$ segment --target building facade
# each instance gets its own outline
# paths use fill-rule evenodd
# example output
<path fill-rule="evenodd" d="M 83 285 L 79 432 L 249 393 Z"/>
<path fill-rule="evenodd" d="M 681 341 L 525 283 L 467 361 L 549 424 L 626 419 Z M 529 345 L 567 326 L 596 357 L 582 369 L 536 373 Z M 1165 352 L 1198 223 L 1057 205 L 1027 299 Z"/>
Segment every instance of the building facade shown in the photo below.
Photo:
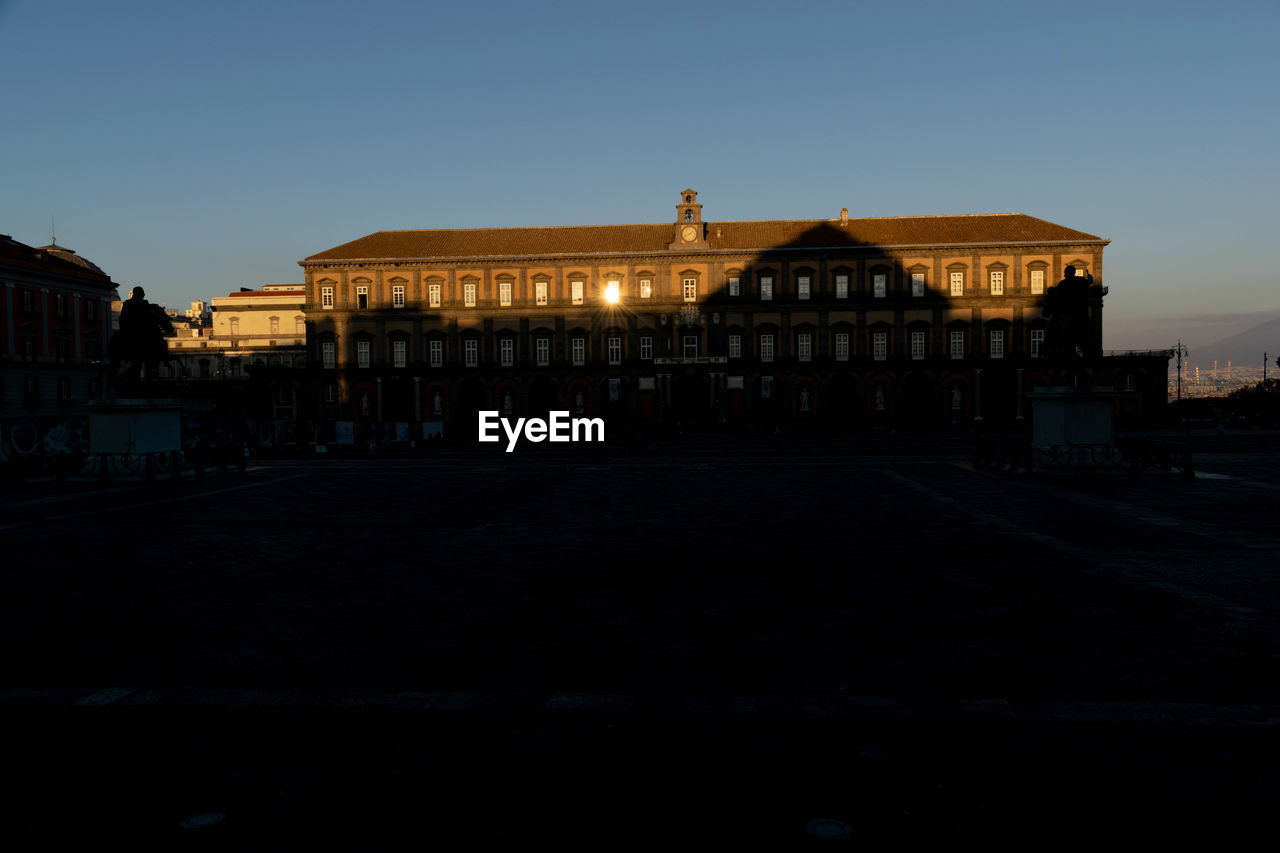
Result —
<path fill-rule="evenodd" d="M 187 315 L 207 316 L 206 322 L 175 323 L 176 335 L 168 340 L 170 363 L 160 368 L 161 379 L 171 382 L 170 393 L 188 400 L 223 401 L 223 408 L 245 408 L 256 419 L 291 422 L 299 420 L 296 395 L 296 380 L 306 366 L 306 327 L 303 309 L 305 291 L 302 284 L 275 284 L 256 289 L 243 288 L 224 297 L 213 297 L 205 315 L 203 302 L 193 304 Z M 231 400 L 238 400 L 239 407 L 230 406 Z"/>
<path fill-rule="evenodd" d="M 111 278 L 94 264 L 61 245 L 32 247 L 0 234 L 0 424 L 3 428 L 2 450 L 6 454 L 36 453 L 49 432 L 75 442 L 81 434 L 88 401 L 103 397 L 106 380 L 105 356 L 112 323 L 111 305 L 117 288 Z"/>
<path fill-rule="evenodd" d="M 1093 277 L 1088 310 L 1100 356 L 1106 239 L 1022 214 L 865 218 L 789 221 L 706 221 L 695 190 L 681 191 L 674 220 L 666 224 L 378 232 L 303 259 L 311 396 L 301 405 L 308 416 L 322 420 L 452 422 L 465 432 L 481 409 L 518 417 L 555 410 L 641 422 L 673 420 L 683 424 L 785 421 L 834 427 L 921 426 L 977 421 L 1014 422 L 1028 414 L 1027 390 L 1057 381 L 1044 358 L 1047 324 L 1039 306 L 1068 265 Z"/>

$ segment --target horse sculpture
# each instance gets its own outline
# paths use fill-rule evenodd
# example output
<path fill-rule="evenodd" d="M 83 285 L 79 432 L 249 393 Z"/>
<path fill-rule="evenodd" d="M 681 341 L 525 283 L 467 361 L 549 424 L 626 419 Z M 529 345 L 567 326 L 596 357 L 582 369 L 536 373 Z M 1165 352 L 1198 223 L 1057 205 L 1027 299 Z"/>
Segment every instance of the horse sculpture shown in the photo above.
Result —
<path fill-rule="evenodd" d="M 119 320 L 119 330 L 108 342 L 108 356 L 112 377 L 123 383 L 136 383 L 143 379 L 152 380 L 157 379 L 159 363 L 169 363 L 166 335 L 174 335 L 174 328 L 168 316 L 161 307 L 147 301 L 142 287 L 135 287 L 121 309 Z M 130 363 L 123 374 L 118 376 L 122 362 Z"/>
<path fill-rule="evenodd" d="M 1074 266 L 1068 265 L 1064 271 L 1064 279 L 1046 293 L 1043 315 L 1050 319 L 1046 337 L 1046 347 L 1048 356 L 1059 360 L 1074 361 L 1086 360 L 1093 355 L 1094 346 L 1092 325 L 1089 315 L 1089 288 L 1093 282 L 1092 275 L 1077 276 Z"/>

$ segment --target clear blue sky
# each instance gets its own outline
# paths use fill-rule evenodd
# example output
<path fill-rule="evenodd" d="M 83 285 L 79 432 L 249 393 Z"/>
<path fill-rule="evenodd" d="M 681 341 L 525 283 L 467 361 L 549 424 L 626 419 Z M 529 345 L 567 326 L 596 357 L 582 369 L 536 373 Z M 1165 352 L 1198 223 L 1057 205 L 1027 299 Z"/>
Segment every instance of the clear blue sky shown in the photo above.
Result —
<path fill-rule="evenodd" d="M 1106 347 L 1170 346 L 1179 335 L 1202 344 L 1280 312 L 1277 235 L 1280 224 L 1280 2 L 1263 0 L 1221 3 L 681 2 L 606 3 L 450 2 L 87 2 L 0 0 L 0 232 L 42 246 L 56 215 L 58 240 L 99 264 L 124 288 L 137 284 L 172 308 L 248 286 L 301 280 L 300 258 L 380 229 L 670 221 L 679 189 L 695 187 L 708 220 L 832 218 L 846 205 L 854 216 L 1023 212 L 1106 237 Z"/>

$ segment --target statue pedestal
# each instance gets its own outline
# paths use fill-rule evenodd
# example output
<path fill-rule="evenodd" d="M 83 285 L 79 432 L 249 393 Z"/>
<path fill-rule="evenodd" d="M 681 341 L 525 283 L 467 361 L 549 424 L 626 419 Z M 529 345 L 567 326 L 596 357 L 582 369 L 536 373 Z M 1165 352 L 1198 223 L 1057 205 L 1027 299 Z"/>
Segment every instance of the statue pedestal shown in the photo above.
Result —
<path fill-rule="evenodd" d="M 1098 386 L 1079 388 L 1068 386 L 1049 386 L 1030 392 L 1033 413 L 1032 470 L 1036 472 L 1081 473 L 1125 473 L 1121 453 L 1114 444 L 1113 418 L 1116 394 L 1110 387 Z"/>
<path fill-rule="evenodd" d="M 88 403 L 90 464 L 94 475 L 103 480 L 118 479 L 130 480 L 178 477 L 182 468 L 181 402 L 170 399 L 120 399 Z"/>
<path fill-rule="evenodd" d="M 178 400 L 160 399 L 119 399 L 121 400 L 91 402 L 88 406 L 90 426 L 90 454 L 106 453 L 139 455 L 145 453 L 164 453 L 181 450 L 181 415 L 182 405 Z"/>

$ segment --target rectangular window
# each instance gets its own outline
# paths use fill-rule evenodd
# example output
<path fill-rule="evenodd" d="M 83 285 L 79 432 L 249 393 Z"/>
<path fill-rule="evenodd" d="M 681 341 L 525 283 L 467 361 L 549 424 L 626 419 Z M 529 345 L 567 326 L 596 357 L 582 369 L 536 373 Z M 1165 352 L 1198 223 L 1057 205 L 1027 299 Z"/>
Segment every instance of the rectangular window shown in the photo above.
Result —
<path fill-rule="evenodd" d="M 1004 330 L 991 330 L 989 336 L 990 345 L 989 352 L 990 358 L 994 359 L 1003 358 L 1004 354 Z"/>
<path fill-rule="evenodd" d="M 653 358 L 653 337 L 649 336 L 640 336 L 640 358 L 643 360 L 649 360 Z"/>
<path fill-rule="evenodd" d="M 397 368 L 404 368 L 407 364 L 407 340 L 400 338 L 392 339 L 392 356 L 393 366 Z"/>
<path fill-rule="evenodd" d="M 728 291 L 730 296 L 735 297 L 740 296 L 740 276 L 730 276 L 728 279 Z"/>
<path fill-rule="evenodd" d="M 429 307 L 436 308 L 441 306 L 442 287 L 438 282 L 428 285 Z"/>
<path fill-rule="evenodd" d="M 337 386 L 334 384 L 326 384 L 324 392 L 325 398 L 325 402 L 331 404 L 337 402 Z"/>
<path fill-rule="evenodd" d="M 500 365 L 503 367 L 512 367 L 514 363 L 514 339 L 509 337 L 500 338 L 499 344 L 500 356 Z"/>
<path fill-rule="evenodd" d="M 368 285 L 361 285 L 357 287 L 356 295 L 357 297 L 357 309 L 367 309 L 369 306 L 368 289 Z"/>
<path fill-rule="evenodd" d="M 612 336 L 607 339 L 607 347 L 608 363 L 611 365 L 620 365 L 622 361 L 622 337 Z"/>
<path fill-rule="evenodd" d="M 921 272 L 912 272 L 911 278 L 912 297 L 918 298 L 925 296 L 925 273 Z"/>
<path fill-rule="evenodd" d="M 572 364 L 575 366 L 583 366 L 585 363 L 585 339 L 581 337 L 575 337 L 571 339 L 571 348 Z"/>
<path fill-rule="evenodd" d="M 950 272 L 950 296 L 962 296 L 964 287 L 964 273 L 961 271 Z"/>
<path fill-rule="evenodd" d="M 321 288 L 321 303 L 323 309 L 332 309 L 334 306 L 334 291 L 332 286 L 325 286 Z"/>
<path fill-rule="evenodd" d="M 66 296 L 61 293 L 55 293 L 55 315 L 60 318 L 66 316 Z"/>
<path fill-rule="evenodd" d="M 1030 292 L 1034 295 L 1040 295 L 1044 293 L 1045 273 L 1044 269 L 1034 269 L 1030 271 Z"/>
<path fill-rule="evenodd" d="M 535 305 L 544 306 L 548 304 L 548 281 L 535 281 Z"/>
<path fill-rule="evenodd" d="M 21 292 L 21 307 L 24 312 L 29 313 L 34 312 L 34 296 L 32 291 L 28 289 L 23 289 Z"/>
<path fill-rule="evenodd" d="M 1045 339 L 1045 329 L 1032 329 L 1030 332 L 1030 357 L 1037 358 L 1041 357 Z"/>
<path fill-rule="evenodd" d="M 698 355 L 698 348 L 699 338 L 695 335 L 685 335 L 682 341 L 682 353 L 685 358 L 696 358 Z"/>
<path fill-rule="evenodd" d="M 96 299 L 88 299 L 85 303 L 85 309 L 86 319 L 91 321 L 96 319 L 97 307 Z"/>
<path fill-rule="evenodd" d="M 278 317 L 271 317 L 269 320 L 270 335 L 278 335 L 279 333 L 280 322 Z"/>
<path fill-rule="evenodd" d="M 548 366 L 550 359 L 550 339 L 543 337 L 535 340 L 536 365 L 540 366 Z"/>
<path fill-rule="evenodd" d="M 877 273 L 873 275 L 873 298 L 885 298 L 887 294 L 887 275 L 882 273 Z"/>
<path fill-rule="evenodd" d="M 651 279 L 645 278 L 640 280 L 639 285 L 639 296 L 643 299 L 649 299 L 652 295 L 652 283 Z"/>
<path fill-rule="evenodd" d="M 499 298 L 500 306 L 509 307 L 512 303 L 512 281 L 503 280 L 499 282 Z"/>
<path fill-rule="evenodd" d="M 336 367 L 336 343 L 333 341 L 322 341 L 321 346 L 322 364 L 324 368 L 331 369 Z"/>
<path fill-rule="evenodd" d="M 773 294 L 773 280 L 772 276 L 762 276 L 760 279 L 760 299 L 763 301 L 771 301 Z"/>
<path fill-rule="evenodd" d="M 392 303 L 394 308 L 401 308 L 405 307 L 405 285 L 393 285 L 392 290 Z"/>
<path fill-rule="evenodd" d="M 952 331 L 950 334 L 950 358 L 956 360 L 963 359 L 965 355 L 965 336 L 963 331 Z"/>
<path fill-rule="evenodd" d="M 873 359 L 878 361 L 887 360 L 888 332 L 873 332 L 872 339 Z"/>
<path fill-rule="evenodd" d="M 849 361 L 849 334 L 844 332 L 835 333 L 834 339 L 835 357 L 837 361 Z"/>
<path fill-rule="evenodd" d="M 1004 294 L 1004 271 L 996 270 L 992 270 L 989 274 L 990 294 L 993 296 L 999 296 Z"/>
<path fill-rule="evenodd" d="M 305 318 L 301 317 L 297 317 L 295 320 L 295 334 L 299 336 L 305 336 L 306 328 Z"/>
<path fill-rule="evenodd" d="M 479 359 L 479 341 L 473 338 L 469 338 L 464 341 L 464 363 L 466 367 L 477 367 Z"/>
<path fill-rule="evenodd" d="M 812 361 L 812 338 L 811 333 L 797 333 L 797 354 L 799 361 L 804 362 Z"/>
<path fill-rule="evenodd" d="M 579 305 L 584 303 L 584 281 L 572 281 L 571 287 L 572 304 Z"/>
<path fill-rule="evenodd" d="M 771 334 L 762 334 L 760 337 L 760 360 L 763 362 L 772 362 L 774 359 L 774 336 Z"/>
<path fill-rule="evenodd" d="M 741 355 L 741 336 L 736 334 L 732 334 L 728 336 L 728 358 L 739 358 Z"/>
<path fill-rule="evenodd" d="M 475 307 L 477 298 L 477 285 L 473 282 L 464 282 L 464 307 Z"/>
<path fill-rule="evenodd" d="M 806 300 L 810 299 L 811 289 L 811 280 L 809 276 L 799 276 L 797 280 L 797 297 L 801 300 Z"/>
<path fill-rule="evenodd" d="M 835 294 L 837 299 L 844 299 L 848 298 L 848 285 L 849 277 L 845 274 L 840 274 L 835 277 Z"/>
<path fill-rule="evenodd" d="M 431 367 L 438 368 L 442 366 L 443 362 L 443 341 L 439 340 L 431 340 L 429 343 L 429 363 Z"/>
<path fill-rule="evenodd" d="M 914 360 L 921 360 L 925 358 L 926 344 L 926 333 L 923 331 L 913 331 L 911 334 L 911 358 Z"/>
<path fill-rule="evenodd" d="M 371 348 L 370 341 L 366 340 L 357 340 L 357 366 L 360 368 L 366 368 L 370 367 L 370 352 Z"/>
<path fill-rule="evenodd" d="M 692 278 L 687 278 L 683 280 L 683 295 L 684 301 L 689 302 L 697 301 L 697 280 Z"/>

